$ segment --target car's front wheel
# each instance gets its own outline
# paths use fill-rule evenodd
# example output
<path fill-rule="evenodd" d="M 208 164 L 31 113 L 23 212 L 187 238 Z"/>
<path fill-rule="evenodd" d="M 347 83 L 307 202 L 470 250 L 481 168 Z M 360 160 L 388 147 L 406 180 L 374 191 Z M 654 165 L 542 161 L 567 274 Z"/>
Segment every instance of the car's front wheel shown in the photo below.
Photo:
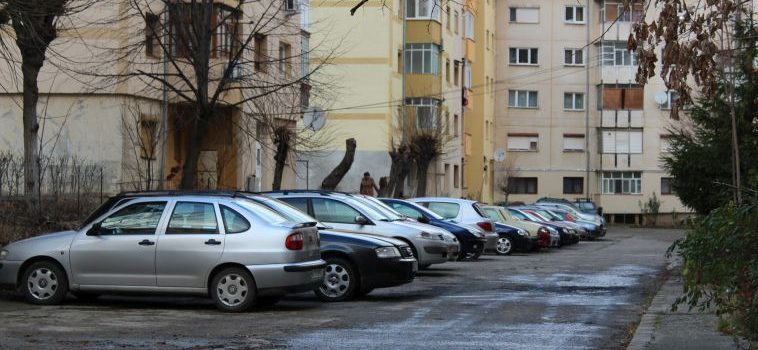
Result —
<path fill-rule="evenodd" d="M 59 266 L 51 262 L 45 261 L 40 261 L 32 264 L 26 269 L 22 278 L 24 285 L 23 290 L 26 300 L 30 303 L 38 305 L 56 305 L 61 303 L 65 298 L 68 291 L 68 283 L 66 274 Z"/>
<path fill-rule="evenodd" d="M 497 239 L 496 252 L 499 255 L 510 255 L 513 249 L 513 245 L 511 239 L 507 237 L 501 237 Z"/>
<path fill-rule="evenodd" d="M 329 257 L 325 259 L 326 263 L 324 278 L 321 285 L 317 288 L 314 291 L 318 298 L 327 302 L 338 302 L 352 299 L 355 295 L 358 281 L 356 271 L 352 264 L 348 261 L 344 259 L 336 257 Z"/>
<path fill-rule="evenodd" d="M 257 292 L 256 285 L 253 278 L 247 270 L 235 267 L 231 267 L 222 270 L 216 273 L 211 283 L 211 297 L 219 310 L 230 312 L 242 312 L 246 311 L 256 303 Z"/>

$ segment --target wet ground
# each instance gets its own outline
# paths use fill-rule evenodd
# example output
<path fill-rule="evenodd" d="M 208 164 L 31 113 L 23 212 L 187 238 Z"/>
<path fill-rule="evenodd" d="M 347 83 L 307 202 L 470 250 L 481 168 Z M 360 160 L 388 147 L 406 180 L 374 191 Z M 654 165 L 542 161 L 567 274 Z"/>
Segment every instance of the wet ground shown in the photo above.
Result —
<path fill-rule="evenodd" d="M 38 307 L 27 305 L 16 295 L 0 294 L 0 349 L 45 348 L 88 349 L 175 348 L 214 349 L 257 349 L 280 348 L 305 349 L 424 349 L 455 348 L 478 349 L 618 349 L 623 347 L 640 316 L 645 301 L 656 289 L 659 275 L 666 267 L 665 251 L 672 241 L 681 235 L 681 231 L 619 228 L 612 228 L 604 240 L 530 254 L 515 254 L 507 257 L 484 256 L 478 261 L 442 264 L 422 272 L 413 283 L 399 287 L 377 290 L 361 300 L 345 303 L 323 304 L 310 293 L 289 296 L 273 307 L 244 314 L 221 314 L 205 299 L 179 297 L 149 298 L 106 296 L 92 303 L 82 303 L 72 298 L 60 307 Z"/>

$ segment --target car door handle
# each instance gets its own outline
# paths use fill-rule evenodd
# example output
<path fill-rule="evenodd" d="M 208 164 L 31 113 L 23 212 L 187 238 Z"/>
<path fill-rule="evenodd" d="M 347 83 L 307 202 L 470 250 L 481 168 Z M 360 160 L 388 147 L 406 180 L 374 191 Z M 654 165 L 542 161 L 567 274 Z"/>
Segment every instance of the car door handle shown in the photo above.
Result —
<path fill-rule="evenodd" d="M 155 244 L 155 243 L 146 239 L 143 240 L 137 243 L 140 245 L 145 246 L 151 246 Z"/>
<path fill-rule="evenodd" d="M 203 242 L 207 245 L 219 245 L 222 243 L 219 241 L 214 240 L 216 239 L 210 239 L 210 240 Z"/>

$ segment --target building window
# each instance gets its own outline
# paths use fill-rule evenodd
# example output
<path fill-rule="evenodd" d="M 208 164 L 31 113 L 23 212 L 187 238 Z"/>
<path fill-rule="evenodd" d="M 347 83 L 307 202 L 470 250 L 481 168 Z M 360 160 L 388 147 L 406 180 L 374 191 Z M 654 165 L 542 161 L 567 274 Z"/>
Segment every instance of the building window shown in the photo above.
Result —
<path fill-rule="evenodd" d="M 159 16 L 155 14 L 149 14 L 151 13 L 145 15 L 145 42 L 146 54 L 148 57 L 157 58 L 161 56 L 160 36 L 162 35 L 162 30 Z"/>
<path fill-rule="evenodd" d="M 439 46 L 435 44 L 427 43 L 421 44 L 406 44 L 405 60 L 404 64 L 406 73 L 429 74 L 438 75 L 439 57 Z"/>
<path fill-rule="evenodd" d="M 514 108 L 538 108 L 538 91 L 520 90 L 509 90 L 508 106 Z"/>
<path fill-rule="evenodd" d="M 583 188 L 584 182 L 584 177 L 563 177 L 563 194 L 584 194 Z"/>
<path fill-rule="evenodd" d="M 300 0 L 300 11 L 301 29 L 307 31 L 309 30 L 310 20 L 310 5 L 309 0 Z"/>
<path fill-rule="evenodd" d="M 446 9 L 446 27 L 449 32 L 451 29 L 451 10 L 450 6 L 447 6 Z"/>
<path fill-rule="evenodd" d="M 673 178 L 669 177 L 662 177 L 661 180 L 661 194 L 664 195 L 673 195 L 674 193 L 672 184 L 673 182 Z"/>
<path fill-rule="evenodd" d="M 460 169 L 459 165 L 454 165 L 453 178 L 453 187 L 455 188 L 459 188 L 460 186 Z"/>
<path fill-rule="evenodd" d="M 672 148 L 671 142 L 673 137 L 672 135 L 660 135 L 660 152 L 665 153 L 670 153 Z"/>
<path fill-rule="evenodd" d="M 602 153 L 607 154 L 643 154 L 643 130 L 637 130 L 623 129 L 621 130 L 602 130 Z"/>
<path fill-rule="evenodd" d="M 519 151 L 538 152 L 538 146 L 539 134 L 521 134 L 511 133 L 508 134 L 507 147 L 508 151 Z"/>
<path fill-rule="evenodd" d="M 309 55 L 310 51 L 309 46 L 309 35 L 303 34 L 301 37 L 301 55 L 300 59 L 301 65 L 301 77 L 308 77 L 310 73 L 310 64 Z"/>
<path fill-rule="evenodd" d="M 473 14 L 469 11 L 464 10 L 463 14 L 464 28 L 464 37 L 470 39 L 475 39 L 474 22 L 474 18 Z"/>
<path fill-rule="evenodd" d="M 564 49 L 564 64 L 571 66 L 584 66 L 583 53 L 583 49 Z"/>
<path fill-rule="evenodd" d="M 291 47 L 288 43 L 280 42 L 279 47 L 278 68 L 280 73 L 286 76 L 291 76 L 289 60 L 291 59 Z"/>
<path fill-rule="evenodd" d="M 605 6 L 600 9 L 600 18 L 607 22 L 614 22 L 612 21 L 625 22 L 638 21 L 644 18 L 644 5 L 640 0 L 630 5 L 630 10 L 625 10 L 623 3 L 606 3 Z"/>
<path fill-rule="evenodd" d="M 406 14 L 407 18 L 412 19 L 431 19 L 435 20 L 440 21 L 440 5 L 439 1 L 433 0 L 407 0 L 406 3 Z"/>
<path fill-rule="evenodd" d="M 526 8 L 511 7 L 509 10 L 509 21 L 516 23 L 539 23 L 539 8 Z"/>
<path fill-rule="evenodd" d="M 456 137 L 460 136 L 459 135 L 459 118 L 458 114 L 454 114 L 453 119 L 453 127 L 454 131 L 453 135 Z"/>
<path fill-rule="evenodd" d="M 450 61 L 448 58 L 446 61 L 445 68 L 445 72 L 446 80 L 448 84 L 451 82 L 450 76 L 451 72 L 450 67 Z"/>
<path fill-rule="evenodd" d="M 224 6 L 218 6 L 216 27 L 216 53 L 220 56 L 227 56 L 231 53 L 234 53 L 238 48 L 240 43 L 239 40 L 240 27 L 239 18 L 240 17 L 239 12 L 231 8 Z"/>
<path fill-rule="evenodd" d="M 412 107 L 411 111 L 415 111 L 416 128 L 428 130 L 437 127 L 438 123 L 438 117 L 440 102 L 440 100 L 431 98 L 408 98 L 406 101 L 406 106 Z"/>
<path fill-rule="evenodd" d="M 267 69 L 268 53 L 267 37 L 264 35 L 256 35 L 254 38 L 254 67 L 256 71 L 262 72 L 266 72 Z"/>
<path fill-rule="evenodd" d="M 585 152 L 585 134 L 563 134 L 563 152 Z"/>
<path fill-rule="evenodd" d="M 141 114 L 139 124 L 139 142 L 140 154 L 142 159 L 152 160 L 156 160 L 156 150 L 158 142 L 158 117 L 142 115 Z"/>
<path fill-rule="evenodd" d="M 607 171 L 602 173 L 602 194 L 641 194 L 641 172 L 633 172 L 629 171 L 625 172 L 612 171 L 614 172 Z"/>
<path fill-rule="evenodd" d="M 459 15 L 458 11 L 454 11 L 454 29 L 455 34 L 459 34 L 459 26 L 460 22 Z"/>
<path fill-rule="evenodd" d="M 602 87 L 601 93 L 602 95 L 602 109 L 607 110 L 641 110 L 643 106 L 644 91 L 642 87 L 624 88 Z"/>
<path fill-rule="evenodd" d="M 571 111 L 580 111 L 584 110 L 584 93 L 579 93 L 569 92 L 564 94 L 564 110 Z"/>
<path fill-rule="evenodd" d="M 538 194 L 538 178 L 534 177 L 513 177 L 508 180 L 508 190 L 510 194 Z"/>
<path fill-rule="evenodd" d="M 666 110 L 670 110 L 675 103 L 679 98 L 679 94 L 676 91 L 670 90 L 668 91 L 667 92 L 667 99 L 665 103 L 661 105 L 660 106 L 661 109 Z"/>
<path fill-rule="evenodd" d="M 601 58 L 603 66 L 637 66 L 637 52 L 630 51 L 627 47 L 627 43 L 624 41 L 607 41 L 602 44 Z"/>
<path fill-rule="evenodd" d="M 286 11 L 297 11 L 297 0 L 283 0 L 284 2 L 284 6 Z"/>
<path fill-rule="evenodd" d="M 538 48 L 509 48 L 509 63 L 513 65 L 534 65 L 538 64 Z"/>
<path fill-rule="evenodd" d="M 455 87 L 459 85 L 460 69 L 460 63 L 459 61 L 455 61 L 454 64 L 454 69 L 453 73 L 454 77 L 453 78 Z"/>
<path fill-rule="evenodd" d="M 467 89 L 471 89 L 472 87 L 472 65 L 470 61 L 466 61 L 464 66 L 463 73 L 464 74 L 463 81 L 463 87 Z"/>
<path fill-rule="evenodd" d="M 581 24 L 585 23 L 584 16 L 584 6 L 565 6 L 565 22 L 573 24 Z"/>

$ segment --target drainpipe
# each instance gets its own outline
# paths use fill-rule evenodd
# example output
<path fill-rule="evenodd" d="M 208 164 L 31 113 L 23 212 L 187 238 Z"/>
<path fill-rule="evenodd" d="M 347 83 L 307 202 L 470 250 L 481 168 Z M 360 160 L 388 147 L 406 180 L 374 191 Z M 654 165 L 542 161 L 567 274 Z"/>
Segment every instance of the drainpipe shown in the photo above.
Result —
<path fill-rule="evenodd" d="M 165 82 L 162 86 L 161 130 L 161 150 L 160 157 L 159 180 L 158 189 L 163 191 L 164 187 L 165 172 L 166 162 L 166 153 L 168 130 L 167 131 L 168 108 L 168 88 Z M 169 21 L 169 12 L 168 5 L 164 5 L 163 34 L 163 46 L 169 45 L 167 50 L 164 49 L 163 58 L 163 77 L 164 81 L 168 80 L 169 57 L 167 57 L 171 52 L 169 40 L 169 33 L 168 29 Z"/>
<path fill-rule="evenodd" d="M 589 104 L 590 88 L 590 52 L 591 48 L 590 45 L 591 41 L 590 28 L 590 17 L 591 19 L 590 10 L 592 0 L 587 0 L 587 9 L 585 17 L 586 23 L 586 31 L 587 53 L 585 63 L 586 68 L 585 71 L 586 82 L 585 91 L 585 148 L 586 168 L 586 186 L 585 191 L 587 200 L 590 200 L 590 158 L 589 139 L 590 137 L 589 132 L 590 128 L 589 124 L 590 120 L 589 112 L 590 108 Z"/>

